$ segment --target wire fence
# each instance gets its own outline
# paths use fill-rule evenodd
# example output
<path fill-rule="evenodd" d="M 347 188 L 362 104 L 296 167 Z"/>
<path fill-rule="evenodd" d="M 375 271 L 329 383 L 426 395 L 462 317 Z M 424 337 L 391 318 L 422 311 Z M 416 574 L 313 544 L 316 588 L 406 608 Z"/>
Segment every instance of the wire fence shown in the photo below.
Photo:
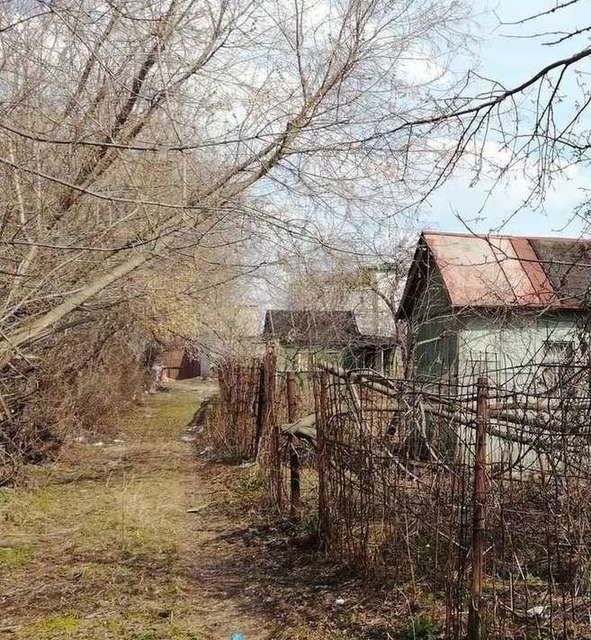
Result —
<path fill-rule="evenodd" d="M 441 605 L 444 631 L 446 638 L 591 638 L 591 400 L 589 368 L 575 366 L 545 367 L 533 375 L 471 376 L 448 383 L 385 378 L 371 371 L 346 371 L 325 364 L 305 373 L 277 373 L 268 359 L 263 388 L 259 383 L 254 422 L 262 425 L 258 458 L 270 504 L 297 520 L 305 511 L 317 513 L 320 546 L 324 554 L 375 578 L 393 580 L 409 599 L 426 592 L 436 594 Z M 302 466 L 314 469 L 316 490 L 308 495 L 315 503 L 303 505 L 300 485 Z M 312 440 L 315 454 L 306 458 L 303 453 Z"/>
<path fill-rule="evenodd" d="M 445 633 L 450 638 L 518 637 L 589 638 L 591 617 L 591 504 L 587 498 L 591 487 L 591 401 L 587 368 L 568 367 L 548 385 L 548 375 L 530 377 L 528 384 L 494 384 L 486 377 L 444 384 L 385 379 L 363 372 L 326 372 L 321 375 L 323 405 L 317 418 L 322 542 L 326 552 L 371 574 L 391 577 L 414 594 L 421 589 L 436 589 L 445 599 Z"/>

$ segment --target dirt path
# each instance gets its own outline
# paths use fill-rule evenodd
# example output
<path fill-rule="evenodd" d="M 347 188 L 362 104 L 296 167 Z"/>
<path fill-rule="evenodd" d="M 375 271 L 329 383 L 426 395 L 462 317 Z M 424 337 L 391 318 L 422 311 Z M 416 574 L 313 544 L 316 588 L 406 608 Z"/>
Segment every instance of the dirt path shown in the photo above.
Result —
<path fill-rule="evenodd" d="M 177 383 L 171 392 L 149 397 L 110 441 L 79 444 L 69 452 L 70 459 L 32 470 L 26 487 L 0 490 L 0 636 L 10 638 L 61 638 L 153 640 L 164 639 L 229 639 L 233 632 L 241 632 L 246 640 L 265 640 L 279 636 L 264 598 L 259 597 L 248 560 L 249 549 L 238 534 L 246 525 L 232 508 L 234 494 L 229 487 L 241 469 L 207 469 L 195 457 L 192 445 L 178 439 L 200 400 L 212 391 L 211 386 Z"/>

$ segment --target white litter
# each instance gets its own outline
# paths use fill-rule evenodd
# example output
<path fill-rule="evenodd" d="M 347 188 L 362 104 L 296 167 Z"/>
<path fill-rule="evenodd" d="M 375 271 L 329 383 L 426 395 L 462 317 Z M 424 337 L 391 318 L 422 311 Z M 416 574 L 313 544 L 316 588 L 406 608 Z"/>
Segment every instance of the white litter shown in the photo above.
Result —
<path fill-rule="evenodd" d="M 545 616 L 549 607 L 546 605 L 537 605 L 527 610 L 526 614 L 530 618 L 537 618 Z"/>

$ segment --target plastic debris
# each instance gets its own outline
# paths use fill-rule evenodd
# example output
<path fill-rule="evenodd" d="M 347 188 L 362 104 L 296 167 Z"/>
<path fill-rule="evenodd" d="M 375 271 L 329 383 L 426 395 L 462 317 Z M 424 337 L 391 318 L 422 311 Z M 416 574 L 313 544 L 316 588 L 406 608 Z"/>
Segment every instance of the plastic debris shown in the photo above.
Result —
<path fill-rule="evenodd" d="M 547 605 L 538 605 L 526 610 L 527 617 L 532 618 L 541 618 L 546 616 L 549 608 Z"/>

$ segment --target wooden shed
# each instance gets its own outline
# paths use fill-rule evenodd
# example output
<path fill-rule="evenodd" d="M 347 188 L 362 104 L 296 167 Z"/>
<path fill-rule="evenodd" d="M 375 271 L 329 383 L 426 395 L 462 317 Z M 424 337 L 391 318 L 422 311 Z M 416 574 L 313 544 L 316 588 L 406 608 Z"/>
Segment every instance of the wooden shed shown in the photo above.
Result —
<path fill-rule="evenodd" d="M 591 241 L 579 239 L 502 236 L 424 232 L 419 240 L 397 316 L 409 322 L 414 336 L 414 364 L 417 377 L 425 379 L 455 379 L 506 370 L 511 377 L 515 368 L 520 368 L 525 375 L 538 370 L 539 365 L 559 365 L 580 347 L 580 329 L 588 318 L 591 283 Z"/>
<path fill-rule="evenodd" d="M 187 347 L 173 347 L 165 350 L 157 359 L 157 363 L 163 367 L 163 374 L 170 379 L 180 380 L 198 377 L 207 377 L 209 373 L 209 359 L 205 354 Z"/>

